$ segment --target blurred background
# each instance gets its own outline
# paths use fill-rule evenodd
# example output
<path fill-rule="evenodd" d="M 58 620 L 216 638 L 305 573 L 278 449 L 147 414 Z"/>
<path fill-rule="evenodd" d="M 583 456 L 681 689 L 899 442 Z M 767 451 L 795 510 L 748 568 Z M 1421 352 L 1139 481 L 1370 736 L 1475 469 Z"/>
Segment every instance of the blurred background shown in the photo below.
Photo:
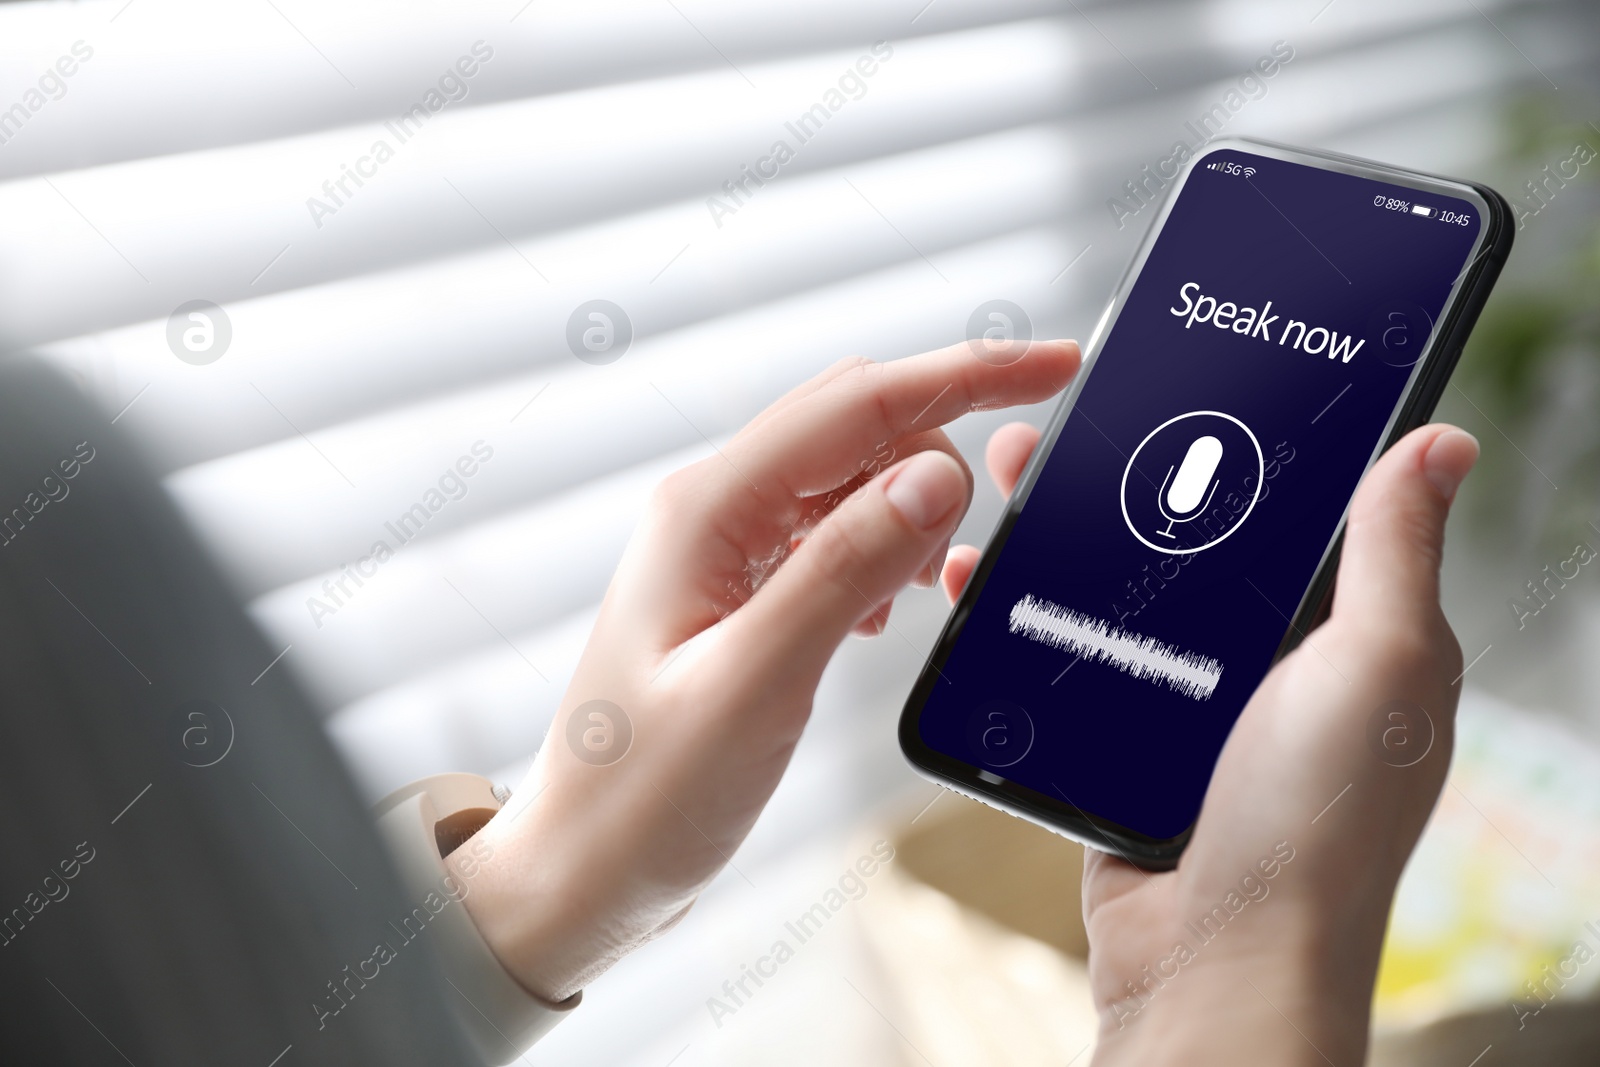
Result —
<path fill-rule="evenodd" d="M 71 372 L 146 452 L 291 672 L 307 687 L 369 798 L 426 773 L 466 769 L 514 783 L 540 744 L 615 561 L 654 481 L 704 454 L 786 389 L 847 354 L 895 359 L 989 329 L 998 299 L 1016 336 L 1086 338 L 1154 212 L 1135 192 L 1141 174 L 1210 127 L 1489 181 L 1517 207 L 1514 256 L 1439 413 L 1477 434 L 1485 452 L 1450 526 L 1446 603 L 1469 663 L 1454 776 L 1401 891 L 1380 983 L 1375 1061 L 1479 1063 L 1591 1062 L 1596 1014 L 1586 1007 L 1600 967 L 1534 993 L 1600 911 L 1600 564 L 1572 566 L 1580 545 L 1600 550 L 1600 287 L 1600 8 L 1582 0 L 1121 0 L 920 0 L 483 2 L 89 0 L 0 4 L 0 352 L 38 352 Z M 528 1056 L 534 1064 L 1086 1063 L 1095 1020 L 1084 990 L 1074 847 L 918 780 L 898 756 L 893 722 L 947 610 L 935 592 L 902 596 L 885 636 L 849 645 L 833 665 L 791 772 L 746 845 L 680 928 L 596 981 L 580 1010 Z M 736 1003 L 726 991 L 878 840 L 897 856 L 772 978 Z M 951 433 L 978 468 L 985 436 L 1010 415 L 972 415 Z M 397 549 L 363 584 L 332 585 L 380 539 Z M 963 534 L 982 544 L 1001 501 L 984 485 Z M 446 468 L 475 453 L 480 467 L 431 506 Z M 1288 55 L 1272 77 L 1241 81 L 1270 54 Z M 1519 1031 L 1517 1006 L 1544 1009 Z"/>

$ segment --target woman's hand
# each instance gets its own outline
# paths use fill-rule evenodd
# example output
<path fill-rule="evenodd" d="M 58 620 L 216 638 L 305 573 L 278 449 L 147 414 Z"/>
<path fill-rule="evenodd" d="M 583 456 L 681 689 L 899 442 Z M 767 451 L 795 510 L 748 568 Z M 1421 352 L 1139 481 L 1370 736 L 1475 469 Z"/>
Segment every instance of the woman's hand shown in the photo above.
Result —
<path fill-rule="evenodd" d="M 848 633 L 881 631 L 896 593 L 910 581 L 931 585 L 972 493 L 972 476 L 940 426 L 968 412 L 1043 401 L 1063 389 L 1080 365 L 1078 346 L 1067 341 L 988 348 L 981 359 L 969 343 L 881 365 L 860 358 L 842 362 L 774 403 L 713 456 L 669 477 L 657 490 L 604 599 L 593 633 L 533 768 L 508 805 L 479 834 L 494 850 L 465 903 L 501 962 L 531 990 L 551 1000 L 562 1000 L 677 918 L 729 860 L 770 798 L 810 714 L 813 695 L 825 665 Z"/>
<path fill-rule="evenodd" d="M 1438 574 L 1445 519 L 1456 489 L 1477 458 L 1477 442 L 1463 431 L 1438 425 L 1417 429 L 1385 454 L 1365 478 L 1352 504 L 1331 617 L 1271 671 L 1242 713 L 1221 755 L 1192 840 L 1175 871 L 1148 874 L 1112 854 L 1087 853 L 1083 905 L 1090 946 L 1090 978 L 1103 1023 L 1095 1064 L 1299 1064 L 1356 1067 L 1365 1060 L 1369 1008 L 1386 920 L 1397 881 L 1442 788 L 1450 758 L 1462 655 L 1439 606 Z M 1009 495 L 1040 435 L 1028 425 L 1012 424 L 995 433 L 988 450 L 989 471 Z M 942 580 L 953 601 L 972 572 L 978 550 L 959 545 L 951 550 Z"/>

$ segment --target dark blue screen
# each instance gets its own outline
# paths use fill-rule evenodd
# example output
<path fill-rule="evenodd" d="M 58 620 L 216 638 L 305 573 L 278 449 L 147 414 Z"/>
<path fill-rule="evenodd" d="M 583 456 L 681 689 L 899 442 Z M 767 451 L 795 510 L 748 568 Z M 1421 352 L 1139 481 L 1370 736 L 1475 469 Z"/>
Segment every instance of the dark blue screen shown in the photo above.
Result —
<path fill-rule="evenodd" d="M 1479 209 L 1469 201 L 1227 148 L 1199 159 L 1183 186 L 957 639 L 939 669 L 919 721 L 921 738 L 930 748 L 1154 838 L 1173 838 L 1193 823 L 1225 737 L 1269 666 L 1480 232 Z"/>

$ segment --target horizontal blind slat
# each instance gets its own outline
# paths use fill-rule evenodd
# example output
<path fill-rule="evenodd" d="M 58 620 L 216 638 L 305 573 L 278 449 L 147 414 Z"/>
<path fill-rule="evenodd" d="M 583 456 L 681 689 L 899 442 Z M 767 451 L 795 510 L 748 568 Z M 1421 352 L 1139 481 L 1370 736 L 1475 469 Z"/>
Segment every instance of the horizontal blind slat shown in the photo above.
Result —
<path fill-rule="evenodd" d="M 1076 253 L 1051 231 L 1036 231 L 991 241 L 940 257 L 948 287 L 920 260 L 644 342 L 606 368 L 574 364 L 552 376 L 534 374 L 317 433 L 314 446 L 297 437 L 181 471 L 167 479 L 169 491 L 248 596 L 347 561 L 370 546 L 377 530 L 412 506 L 432 482 L 480 437 L 496 452 L 463 500 L 453 503 L 428 524 L 429 535 L 458 527 L 718 433 L 730 432 L 799 380 L 854 352 L 886 359 L 962 335 L 969 311 L 999 290 L 1026 306 L 1043 308 L 1040 329 L 1050 320 L 1050 281 Z"/>

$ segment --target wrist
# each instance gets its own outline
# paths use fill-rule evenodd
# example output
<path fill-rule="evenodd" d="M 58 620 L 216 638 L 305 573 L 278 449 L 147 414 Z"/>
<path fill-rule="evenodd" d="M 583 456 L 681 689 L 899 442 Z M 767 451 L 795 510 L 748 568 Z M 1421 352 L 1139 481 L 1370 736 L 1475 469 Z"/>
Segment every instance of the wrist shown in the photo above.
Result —
<path fill-rule="evenodd" d="M 473 840 L 486 845 L 494 859 L 485 865 L 465 904 L 476 927 L 505 969 L 535 995 L 557 1003 L 587 983 L 596 957 L 604 954 L 589 932 L 589 924 L 573 907 L 587 895 L 574 890 L 561 865 L 560 850 L 540 850 L 528 838 L 525 826 L 513 825 L 504 816 L 489 821 Z"/>
<path fill-rule="evenodd" d="M 629 890 L 621 856 L 612 862 L 579 840 L 566 840 L 560 827 L 579 824 L 550 817 L 548 805 L 525 811 L 514 798 L 503 812 L 480 829 L 474 840 L 483 842 L 495 857 L 484 866 L 466 905 L 472 920 L 503 966 L 534 995 L 557 1003 L 576 993 L 634 949 L 668 929 L 686 913 L 693 897 L 665 899 L 661 894 Z M 552 819 L 559 825 L 552 832 L 543 825 Z"/>
<path fill-rule="evenodd" d="M 389 794 L 375 806 L 378 829 L 390 847 L 403 892 L 414 905 L 394 933 L 405 942 L 427 929 L 446 978 L 456 989 L 463 1003 L 451 1001 L 481 1063 L 498 1063 L 532 1045 L 577 1006 L 582 997 L 540 998 L 509 971 L 475 922 L 468 905 L 495 857 L 491 845 L 473 833 L 500 808 L 504 795 L 483 778 L 469 774 L 439 774 L 413 782 Z"/>
<path fill-rule="evenodd" d="M 1102 1005 L 1100 1034 L 1093 1067 L 1176 1065 L 1206 1067 L 1256 1062 L 1309 1067 L 1365 1063 L 1372 984 L 1376 965 L 1375 951 L 1370 965 L 1359 964 L 1346 953 L 1349 942 L 1303 930 L 1290 933 L 1261 931 L 1258 942 L 1230 944 L 1222 955 L 1202 944 L 1187 965 L 1165 971 L 1170 979 L 1149 968 L 1119 1000 Z"/>

